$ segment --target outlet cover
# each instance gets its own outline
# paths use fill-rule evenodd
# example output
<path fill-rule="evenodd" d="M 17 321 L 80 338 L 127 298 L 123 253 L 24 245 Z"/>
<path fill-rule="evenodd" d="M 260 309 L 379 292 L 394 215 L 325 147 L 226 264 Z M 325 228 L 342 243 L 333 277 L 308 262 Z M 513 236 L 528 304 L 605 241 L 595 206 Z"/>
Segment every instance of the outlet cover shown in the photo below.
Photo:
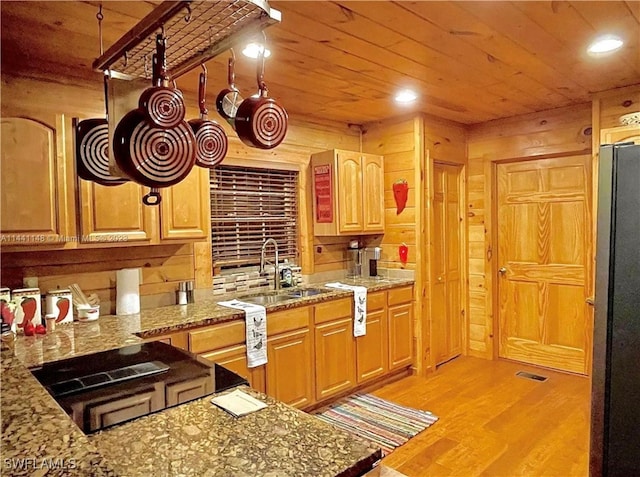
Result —
<path fill-rule="evenodd" d="M 38 279 L 38 277 L 24 277 L 23 280 L 23 286 L 26 288 L 38 288 L 39 284 Z"/>

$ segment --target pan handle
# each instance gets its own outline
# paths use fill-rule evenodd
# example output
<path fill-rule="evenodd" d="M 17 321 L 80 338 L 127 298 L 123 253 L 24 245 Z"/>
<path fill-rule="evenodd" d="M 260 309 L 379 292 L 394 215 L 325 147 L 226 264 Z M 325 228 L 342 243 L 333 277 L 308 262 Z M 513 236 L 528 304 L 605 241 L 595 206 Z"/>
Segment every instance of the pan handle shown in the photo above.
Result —
<path fill-rule="evenodd" d="M 158 34 L 156 37 L 156 44 L 157 66 L 157 78 L 153 78 L 159 82 L 155 86 L 162 86 L 163 83 L 168 80 L 166 70 L 166 37 L 162 34 Z"/>
<path fill-rule="evenodd" d="M 207 116 L 208 112 L 206 106 L 205 93 L 206 95 L 207 72 L 206 66 L 202 63 L 203 72 L 199 76 L 199 86 L 198 93 L 199 105 L 200 113 L 203 118 Z"/>
<path fill-rule="evenodd" d="M 232 47 L 230 50 L 231 55 L 228 61 L 228 85 L 231 90 L 237 91 L 235 84 L 235 60 L 236 62 L 235 53 Z"/>
<path fill-rule="evenodd" d="M 265 65 L 264 52 L 266 48 L 266 35 L 262 31 L 263 41 L 262 48 L 259 48 L 258 53 L 256 72 L 256 76 L 258 88 L 259 92 L 258 93 L 260 97 L 267 97 L 268 93 L 267 87 L 264 81 L 264 67 Z"/>
<path fill-rule="evenodd" d="M 143 195 L 142 201 L 145 205 L 150 206 L 156 206 L 160 204 L 162 200 L 161 196 L 158 189 L 156 188 L 151 188 L 149 193 L 144 196 Z"/>

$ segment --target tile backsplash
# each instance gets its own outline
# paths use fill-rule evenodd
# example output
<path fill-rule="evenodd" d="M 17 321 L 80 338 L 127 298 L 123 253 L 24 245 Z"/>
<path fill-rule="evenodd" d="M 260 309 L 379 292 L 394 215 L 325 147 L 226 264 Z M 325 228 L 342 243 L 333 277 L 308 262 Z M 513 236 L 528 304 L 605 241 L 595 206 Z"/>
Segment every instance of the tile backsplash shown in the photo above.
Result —
<path fill-rule="evenodd" d="M 213 295 L 221 295 L 227 293 L 259 291 L 266 289 L 274 288 L 273 278 L 274 274 L 274 267 L 266 267 L 266 274 L 262 277 L 257 270 L 232 273 L 226 273 L 219 275 L 213 277 Z M 290 266 L 295 284 L 302 284 L 301 268 L 298 266 Z"/>

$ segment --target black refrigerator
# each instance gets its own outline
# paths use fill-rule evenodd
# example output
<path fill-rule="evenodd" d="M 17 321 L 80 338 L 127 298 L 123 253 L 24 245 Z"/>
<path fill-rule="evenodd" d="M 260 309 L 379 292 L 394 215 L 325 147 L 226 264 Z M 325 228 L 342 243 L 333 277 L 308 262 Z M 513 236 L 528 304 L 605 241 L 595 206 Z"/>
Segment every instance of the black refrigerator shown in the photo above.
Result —
<path fill-rule="evenodd" d="M 590 476 L 595 477 L 621 477 L 640 476 L 640 145 L 629 144 L 603 145 L 600 150 L 597 223 L 595 306 L 591 418 Z"/>

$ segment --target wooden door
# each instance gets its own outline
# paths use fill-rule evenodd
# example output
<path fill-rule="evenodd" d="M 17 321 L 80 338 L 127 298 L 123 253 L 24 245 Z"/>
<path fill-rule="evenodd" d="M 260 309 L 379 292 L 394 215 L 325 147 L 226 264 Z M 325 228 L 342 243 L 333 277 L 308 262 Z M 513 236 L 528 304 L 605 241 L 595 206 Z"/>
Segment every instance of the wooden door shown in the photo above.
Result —
<path fill-rule="evenodd" d="M 0 228 L 3 244 L 32 245 L 64 245 L 66 229 L 65 225 L 66 215 L 64 165 L 65 154 L 64 133 L 40 122 L 24 118 L 1 118 L 1 144 L 0 165 L 1 193 Z M 64 128 L 63 121 L 59 119 L 57 125 L 58 129 Z"/>
<path fill-rule="evenodd" d="M 312 336 L 309 328 L 303 329 L 268 338 L 267 346 L 268 362 L 266 366 L 267 374 L 266 393 L 280 401 L 295 407 L 302 408 L 314 402 L 313 384 L 314 380 L 312 346 Z"/>
<path fill-rule="evenodd" d="M 316 397 L 318 401 L 325 399 L 355 386 L 355 358 L 354 349 L 353 326 L 351 318 L 345 318 L 315 326 L 315 337 Z"/>
<path fill-rule="evenodd" d="M 338 151 L 336 160 L 337 164 L 338 206 L 338 228 L 340 233 L 362 232 L 364 226 L 363 219 L 362 166 L 360 154 L 356 152 L 342 151 Z"/>
<path fill-rule="evenodd" d="M 161 240 L 179 239 L 206 239 L 208 235 L 211 224 L 210 218 L 211 214 L 210 205 L 209 176 L 209 170 L 197 166 L 192 171 L 182 182 L 161 191 L 162 197 L 161 208 Z"/>
<path fill-rule="evenodd" d="M 432 316 L 433 344 L 436 364 L 441 364 L 461 354 L 463 333 L 462 296 L 461 248 L 462 238 L 462 199 L 461 180 L 462 166 L 456 165 L 434 164 L 434 195 L 433 202 L 434 220 L 432 233 L 433 241 L 433 253 L 431 258 L 432 270 Z"/>
<path fill-rule="evenodd" d="M 363 189 L 363 231 L 368 233 L 377 232 L 384 232 L 384 187 L 383 156 L 368 154 L 362 154 L 362 161 Z"/>
<path fill-rule="evenodd" d="M 499 356 L 524 362 L 587 375 L 593 330 L 593 325 L 586 301 L 586 277 L 590 277 L 589 260 L 591 256 L 590 177 L 590 156 L 586 155 L 501 164 L 497 166 L 498 243 L 499 343 Z"/>

